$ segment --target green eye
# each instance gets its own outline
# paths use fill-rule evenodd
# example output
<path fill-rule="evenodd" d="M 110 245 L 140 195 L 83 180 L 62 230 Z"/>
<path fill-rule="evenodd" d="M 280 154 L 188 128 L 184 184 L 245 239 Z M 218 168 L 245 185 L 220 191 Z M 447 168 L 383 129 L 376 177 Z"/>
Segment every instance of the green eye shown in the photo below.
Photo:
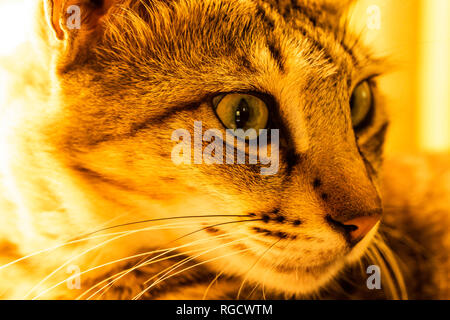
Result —
<path fill-rule="evenodd" d="M 370 115 L 373 108 L 373 100 L 372 91 L 370 85 L 368 81 L 362 81 L 354 90 L 351 99 L 350 103 L 351 109 L 352 123 L 354 128 L 357 128 L 363 125 L 365 121 Z"/>
<path fill-rule="evenodd" d="M 227 129 L 242 129 L 245 131 L 249 129 L 254 129 L 258 135 L 260 130 L 266 128 L 268 123 L 269 113 L 267 105 L 260 99 L 252 95 L 234 93 L 214 98 L 213 103 L 217 117 L 218 117 Z"/>

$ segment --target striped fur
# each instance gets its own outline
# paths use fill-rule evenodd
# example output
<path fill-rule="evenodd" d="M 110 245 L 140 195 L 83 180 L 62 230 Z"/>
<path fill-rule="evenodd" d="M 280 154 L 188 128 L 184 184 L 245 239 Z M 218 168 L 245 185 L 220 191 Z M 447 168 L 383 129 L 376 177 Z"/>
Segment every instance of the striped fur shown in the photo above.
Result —
<path fill-rule="evenodd" d="M 178 0 L 54 1 L 40 1 L 36 13 L 43 60 L 32 60 L 36 76 L 31 78 L 29 68 L 18 73 L 17 88 L 30 88 L 30 97 L 13 96 L 14 112 L 2 111 L 3 149 L 10 156 L 1 161 L 3 192 L 0 235 L 1 265 L 61 243 L 70 243 L 1 267 L 0 296 L 7 298 L 104 298 L 108 299 L 295 298 L 448 298 L 448 249 L 447 234 L 439 228 L 447 224 L 448 203 L 426 212 L 441 214 L 434 225 L 425 224 L 426 201 L 411 207 L 398 203 L 403 195 L 393 191 L 405 178 L 399 175 L 384 181 L 381 172 L 383 142 L 388 126 L 383 97 L 375 83 L 384 63 L 349 32 L 342 20 L 351 2 L 324 0 Z M 272 103 L 274 124 L 281 130 L 280 172 L 275 176 L 260 176 L 260 165 L 175 166 L 170 158 L 173 145 L 170 134 L 179 127 L 193 132 L 193 121 L 202 121 L 205 128 L 222 128 L 209 103 L 213 95 L 229 92 L 250 92 L 264 96 Z M 351 249 L 346 240 L 326 223 L 329 212 L 352 212 L 365 208 L 378 208 L 383 194 L 387 221 Z M 370 126 L 356 134 L 352 127 L 349 102 L 353 88 L 364 79 L 371 79 L 377 105 Z M 365 280 L 367 275 L 357 270 L 377 262 L 383 267 L 383 291 L 368 291 Z M 81 30 L 65 29 L 65 8 L 71 4 L 79 4 L 85 13 Z M 402 243 L 403 236 L 418 237 L 424 246 L 432 245 L 434 258 L 420 256 L 422 262 L 416 269 L 407 259 L 420 259 L 416 246 Z M 81 290 L 67 288 L 69 266 L 77 266 L 81 272 Z M 419 234 L 421 224 L 427 225 L 430 239 Z M 444 272 L 428 262 L 440 260 Z M 400 170 L 387 168 L 386 173 L 395 175 Z M 436 278 L 424 285 L 430 273 Z M 444 193 L 435 199 L 449 199 Z M 403 223 L 410 218 L 418 224 Z"/>

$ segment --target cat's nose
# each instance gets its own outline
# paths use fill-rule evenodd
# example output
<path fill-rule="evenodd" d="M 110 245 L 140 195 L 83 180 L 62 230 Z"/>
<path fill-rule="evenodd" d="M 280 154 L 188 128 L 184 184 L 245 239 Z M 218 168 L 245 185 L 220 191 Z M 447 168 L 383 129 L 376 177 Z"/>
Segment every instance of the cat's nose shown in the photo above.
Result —
<path fill-rule="evenodd" d="M 339 221 L 331 216 L 327 216 L 327 220 L 332 226 L 345 234 L 348 238 L 350 242 L 354 245 L 363 239 L 376 225 L 380 221 L 381 215 L 375 214 L 377 215 L 365 216 L 361 216 L 350 220 L 344 221 Z"/>
<path fill-rule="evenodd" d="M 375 226 L 380 220 L 379 216 L 368 216 L 366 217 L 361 217 L 350 220 L 343 223 L 346 226 L 353 226 L 353 230 L 351 231 L 350 232 L 350 237 L 353 243 L 354 242 L 358 242 L 364 238 Z"/>

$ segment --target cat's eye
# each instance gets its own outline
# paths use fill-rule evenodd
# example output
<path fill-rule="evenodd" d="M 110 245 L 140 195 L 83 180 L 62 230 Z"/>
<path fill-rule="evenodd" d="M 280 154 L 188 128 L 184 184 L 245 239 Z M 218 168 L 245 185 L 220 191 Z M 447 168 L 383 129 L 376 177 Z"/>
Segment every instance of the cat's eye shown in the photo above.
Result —
<path fill-rule="evenodd" d="M 373 96 L 371 87 L 368 81 L 366 80 L 357 85 L 352 94 L 351 101 L 350 100 L 352 122 L 354 129 L 360 129 L 366 122 L 366 121 L 370 116 L 373 110 Z"/>
<path fill-rule="evenodd" d="M 259 136 L 259 131 L 267 127 L 269 116 L 269 111 L 265 102 L 259 98 L 255 96 L 247 94 L 231 93 L 232 94 L 222 95 L 213 99 L 213 105 L 217 116 L 225 127 L 228 129 L 242 129 L 245 131 L 249 129 L 254 129 Z"/>

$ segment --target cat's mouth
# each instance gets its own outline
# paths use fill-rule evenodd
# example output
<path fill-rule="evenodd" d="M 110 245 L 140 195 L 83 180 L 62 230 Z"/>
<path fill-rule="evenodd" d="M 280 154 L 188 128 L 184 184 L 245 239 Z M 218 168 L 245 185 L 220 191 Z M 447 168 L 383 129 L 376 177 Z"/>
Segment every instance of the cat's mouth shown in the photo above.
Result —
<path fill-rule="evenodd" d="M 290 221 L 273 219 L 277 224 L 249 225 L 242 233 L 245 237 L 245 241 L 238 242 L 239 237 L 231 236 L 233 244 L 226 250 L 225 254 L 237 254 L 238 258 L 227 260 L 226 264 L 235 275 L 248 278 L 257 283 L 265 281 L 267 286 L 275 290 L 280 290 L 297 294 L 308 294 L 324 286 L 348 265 L 358 262 L 366 251 L 378 229 L 378 224 L 356 244 L 351 243 L 342 233 L 324 224 L 317 224 L 318 229 L 308 226 L 308 230 L 300 229 L 298 225 Z M 228 233 L 220 226 L 216 228 L 204 228 L 210 236 L 224 236 Z M 226 245 L 226 240 L 219 240 L 220 246 Z M 261 275 L 267 275 L 262 280 Z M 309 230 L 318 230 L 313 233 Z M 222 263 L 218 268 L 223 268 Z"/>
<path fill-rule="evenodd" d="M 363 238 L 356 245 L 351 245 L 347 242 L 336 243 L 330 242 L 329 247 L 321 247 L 321 249 L 300 252 L 295 248 L 272 248 L 272 255 L 266 255 L 260 262 L 262 268 L 266 270 L 271 270 L 275 277 L 285 278 L 287 282 L 298 283 L 297 287 L 292 290 L 297 291 L 299 287 L 303 287 L 306 294 L 310 289 L 315 290 L 319 287 L 323 286 L 346 266 L 359 261 L 366 251 L 378 230 L 378 224 Z M 297 239 L 285 238 L 278 243 L 295 243 Z M 267 243 L 265 247 L 258 251 L 264 252 L 270 247 Z M 305 245 L 302 242 L 297 249 Z M 297 258 L 292 259 L 293 255 Z M 312 237 L 311 241 L 315 241 Z"/>

